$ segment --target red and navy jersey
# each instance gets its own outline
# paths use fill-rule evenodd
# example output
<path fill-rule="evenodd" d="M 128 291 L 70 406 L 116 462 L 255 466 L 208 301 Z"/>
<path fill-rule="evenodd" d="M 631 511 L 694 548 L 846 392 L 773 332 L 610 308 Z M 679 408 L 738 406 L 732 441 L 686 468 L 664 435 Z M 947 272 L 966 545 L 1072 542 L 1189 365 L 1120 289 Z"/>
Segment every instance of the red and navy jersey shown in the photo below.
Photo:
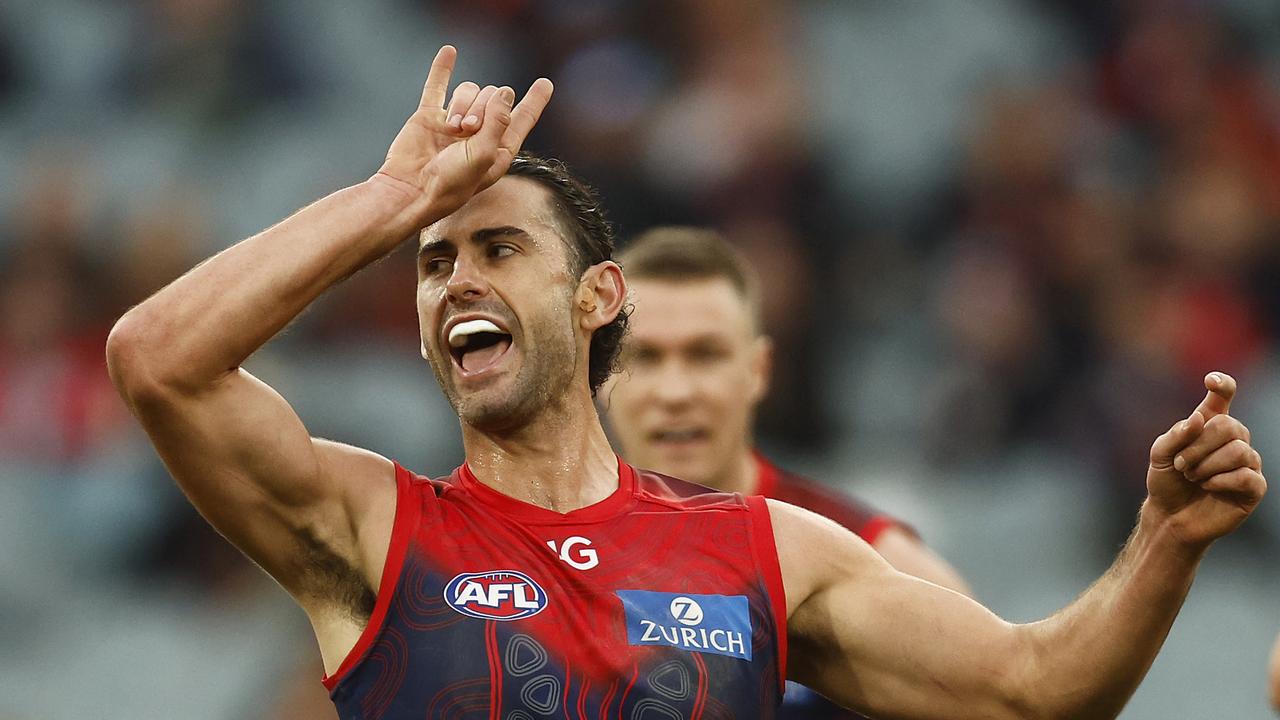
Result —
<path fill-rule="evenodd" d="M 756 492 L 760 495 L 813 511 L 838 523 L 873 545 L 883 532 L 892 527 L 898 527 L 915 534 L 910 527 L 858 500 L 833 491 L 812 480 L 780 469 L 757 452 L 755 456 L 758 478 Z M 860 720 L 863 716 L 835 705 L 819 694 L 799 684 L 788 682 L 788 690 L 777 716 L 778 720 Z"/>
<path fill-rule="evenodd" d="M 911 534 L 917 535 L 911 527 L 861 501 L 837 492 L 809 479 L 778 468 L 757 452 L 755 456 L 758 479 L 755 493 L 812 511 L 836 522 L 856 534 L 872 546 L 882 533 L 889 528 L 898 527 Z"/>
<path fill-rule="evenodd" d="M 785 683 L 786 605 L 768 511 L 763 499 L 719 492 L 619 464 L 619 489 L 599 503 L 563 514 L 514 500 L 477 481 L 465 464 L 446 479 L 428 480 L 396 466 L 397 506 L 386 564 L 371 620 L 348 657 L 325 683 L 343 720 L 409 718 L 533 720 L 543 718 L 707 719 L 773 717 Z"/>

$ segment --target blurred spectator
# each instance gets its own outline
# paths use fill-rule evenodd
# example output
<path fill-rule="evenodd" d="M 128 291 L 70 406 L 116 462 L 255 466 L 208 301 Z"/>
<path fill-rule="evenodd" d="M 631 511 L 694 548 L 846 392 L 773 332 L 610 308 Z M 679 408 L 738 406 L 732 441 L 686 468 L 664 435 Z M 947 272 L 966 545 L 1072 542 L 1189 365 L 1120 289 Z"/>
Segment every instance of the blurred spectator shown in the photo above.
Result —
<path fill-rule="evenodd" d="M 294 45 L 285 25 L 271 14 L 270 5 L 240 0 L 139 0 L 135 14 L 133 50 L 125 59 L 120 80 L 122 93 L 144 112 L 179 115 L 196 124 L 236 121 L 259 110 L 284 107 L 305 98 L 313 88 L 314 79 L 298 61 L 299 48 Z"/>
<path fill-rule="evenodd" d="M 7 245 L 0 245 L 0 458 L 29 462 L 71 463 L 105 447 L 129 426 L 126 414 L 107 378 L 102 349 L 110 318 L 101 314 L 101 279 L 84 250 L 98 238 L 90 228 L 82 180 L 69 166 L 54 162 L 42 168 L 34 168 Z"/>

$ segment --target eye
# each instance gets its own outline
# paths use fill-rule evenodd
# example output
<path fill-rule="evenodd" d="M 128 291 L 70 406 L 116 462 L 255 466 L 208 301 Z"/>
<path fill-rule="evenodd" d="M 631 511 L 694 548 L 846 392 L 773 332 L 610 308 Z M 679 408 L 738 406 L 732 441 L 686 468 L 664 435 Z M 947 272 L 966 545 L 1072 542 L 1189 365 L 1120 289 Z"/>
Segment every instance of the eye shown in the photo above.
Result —
<path fill-rule="evenodd" d="M 423 267 L 426 274 L 431 275 L 436 275 L 448 271 L 452 264 L 452 260 L 447 257 L 436 257 L 425 260 Z"/>
<path fill-rule="evenodd" d="M 510 245 L 502 243 L 495 243 L 489 247 L 489 256 L 497 258 L 506 257 L 516 253 L 516 249 Z"/>
<path fill-rule="evenodd" d="M 710 364 L 722 361 L 728 358 L 730 354 L 726 348 L 717 344 L 698 344 L 688 350 L 688 359 L 694 363 L 701 364 Z"/>

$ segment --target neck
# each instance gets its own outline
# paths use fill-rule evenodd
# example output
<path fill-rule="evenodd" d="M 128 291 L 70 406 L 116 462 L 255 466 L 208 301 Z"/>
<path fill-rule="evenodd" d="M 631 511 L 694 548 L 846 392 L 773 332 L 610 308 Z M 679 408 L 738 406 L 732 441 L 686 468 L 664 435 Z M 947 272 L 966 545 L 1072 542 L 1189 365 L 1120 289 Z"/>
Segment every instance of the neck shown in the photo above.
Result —
<path fill-rule="evenodd" d="M 759 469 L 750 444 L 746 444 L 739 452 L 735 453 L 736 459 L 726 467 L 720 476 L 711 482 L 710 486 L 725 492 L 735 492 L 747 495 L 756 493 L 759 482 Z"/>
<path fill-rule="evenodd" d="M 532 420 L 513 430 L 499 433 L 485 431 L 463 423 L 462 432 L 467 462 L 477 480 L 509 497 L 553 511 L 564 513 L 594 504 L 609 496 L 618 488 L 618 461 L 609 443 L 588 392 L 584 397 L 574 397 L 547 407 Z"/>

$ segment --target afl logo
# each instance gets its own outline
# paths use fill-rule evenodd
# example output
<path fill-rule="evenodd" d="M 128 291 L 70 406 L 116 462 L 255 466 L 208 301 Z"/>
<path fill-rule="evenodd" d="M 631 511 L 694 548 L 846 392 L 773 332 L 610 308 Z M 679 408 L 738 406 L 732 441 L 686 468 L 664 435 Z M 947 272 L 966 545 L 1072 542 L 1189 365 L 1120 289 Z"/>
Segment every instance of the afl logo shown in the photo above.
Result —
<path fill-rule="evenodd" d="M 500 570 L 477 573 L 466 573 L 455 576 L 446 586 L 443 593 L 444 600 L 454 610 L 464 615 L 488 620 L 509 621 L 530 617 L 542 611 L 548 604 L 547 594 L 535 581 L 525 574 L 515 571 Z"/>

